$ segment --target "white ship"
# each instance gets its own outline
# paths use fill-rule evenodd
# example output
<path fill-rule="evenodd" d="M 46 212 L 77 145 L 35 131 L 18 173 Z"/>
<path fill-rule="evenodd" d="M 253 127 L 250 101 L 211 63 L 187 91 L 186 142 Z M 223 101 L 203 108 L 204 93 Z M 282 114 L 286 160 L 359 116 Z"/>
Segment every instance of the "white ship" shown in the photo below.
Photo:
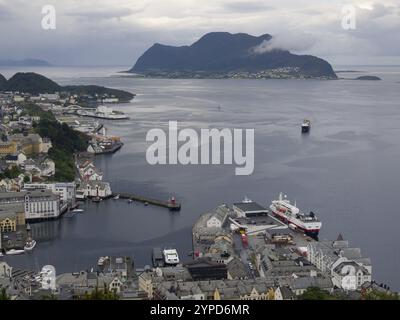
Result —
<path fill-rule="evenodd" d="M 270 208 L 272 213 L 278 218 L 282 221 L 286 223 L 293 229 L 301 230 L 306 234 L 310 236 L 315 238 L 317 237 L 322 226 L 321 222 L 316 215 L 312 211 L 308 214 L 301 212 L 299 208 L 296 207 L 296 204 L 292 205 L 289 200 L 283 198 L 282 192 L 279 195 L 279 200 L 273 200 Z"/>
<path fill-rule="evenodd" d="M 179 264 L 179 259 L 178 254 L 176 249 L 164 249 L 163 252 L 164 260 L 166 265 L 175 265 Z"/>
<path fill-rule="evenodd" d="M 121 112 L 115 111 L 111 108 L 109 108 L 105 106 L 98 106 L 94 111 L 82 110 L 77 110 L 77 114 L 83 116 L 96 118 L 112 120 L 118 120 L 129 119 L 129 117 L 125 115 L 125 114 Z"/>

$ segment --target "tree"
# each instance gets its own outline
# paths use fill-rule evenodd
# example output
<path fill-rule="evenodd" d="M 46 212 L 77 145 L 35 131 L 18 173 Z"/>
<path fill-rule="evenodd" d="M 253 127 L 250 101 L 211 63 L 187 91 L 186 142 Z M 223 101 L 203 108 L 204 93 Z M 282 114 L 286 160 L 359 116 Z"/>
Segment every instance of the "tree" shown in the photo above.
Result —
<path fill-rule="evenodd" d="M 115 290 L 109 290 L 105 283 L 103 289 L 99 289 L 97 285 L 94 290 L 89 293 L 87 291 L 84 296 L 80 298 L 83 300 L 119 300 L 119 296 L 116 292 Z"/>
<path fill-rule="evenodd" d="M 396 293 L 387 292 L 383 291 L 379 291 L 374 289 L 369 291 L 363 295 L 363 299 L 366 300 L 400 300 L 399 295 Z"/>
<path fill-rule="evenodd" d="M 6 292 L 6 288 L 1 288 L 0 295 L 0 300 L 10 300 L 10 297 L 8 296 Z"/>
<path fill-rule="evenodd" d="M 335 296 L 334 296 L 330 294 L 326 291 L 317 287 L 309 287 L 303 294 L 299 296 L 299 299 L 302 300 L 334 300 L 336 299 Z"/>

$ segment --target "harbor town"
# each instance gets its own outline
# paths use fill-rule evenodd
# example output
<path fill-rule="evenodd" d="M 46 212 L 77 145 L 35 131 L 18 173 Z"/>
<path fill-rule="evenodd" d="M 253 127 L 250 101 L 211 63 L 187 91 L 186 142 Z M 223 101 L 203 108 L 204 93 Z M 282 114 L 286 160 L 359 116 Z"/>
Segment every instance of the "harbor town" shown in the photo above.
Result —
<path fill-rule="evenodd" d="M 84 214 L 81 204 L 87 202 L 97 203 L 102 201 L 135 203 L 141 206 L 157 206 L 166 210 L 166 215 L 181 210 L 179 196 L 166 199 L 156 199 L 132 193 L 115 193 L 110 182 L 105 181 L 104 174 L 95 164 L 96 155 L 113 154 L 125 146 L 120 137 L 112 135 L 103 121 L 125 121 L 128 117 L 123 113 L 114 111 L 111 106 L 119 101 L 117 97 L 110 95 L 93 95 L 2 92 L 0 96 L 1 114 L 0 171 L 0 288 L 6 298 L 18 300 L 53 299 L 68 299 L 181 300 L 292 300 L 321 295 L 327 299 L 377 299 L 381 297 L 399 298 L 388 285 L 375 280 L 373 274 L 373 262 L 338 232 L 337 239 L 319 240 L 318 235 L 324 224 L 315 212 L 305 213 L 282 192 L 276 199 L 262 199 L 271 206 L 261 205 L 247 197 L 234 203 L 220 205 L 200 213 L 192 228 L 192 250 L 187 254 L 161 243 L 150 252 L 152 259 L 150 265 L 136 265 L 134 256 L 101 256 L 85 269 L 59 273 L 56 266 L 46 264 L 35 270 L 17 268 L 6 261 L 7 256 L 35 255 L 35 250 L 41 245 L 32 226 L 50 220 L 74 219 L 75 215 Z M 77 144 L 71 149 L 67 149 L 62 139 L 72 139 Z M 299 124 L 299 134 L 304 130 Z"/>

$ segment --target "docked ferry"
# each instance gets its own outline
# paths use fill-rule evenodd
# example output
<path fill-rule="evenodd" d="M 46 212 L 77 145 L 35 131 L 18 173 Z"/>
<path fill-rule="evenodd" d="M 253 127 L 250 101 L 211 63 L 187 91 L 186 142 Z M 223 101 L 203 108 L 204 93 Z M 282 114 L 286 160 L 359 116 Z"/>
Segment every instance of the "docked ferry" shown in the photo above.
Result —
<path fill-rule="evenodd" d="M 299 208 L 296 207 L 296 204 L 292 205 L 289 200 L 283 198 L 282 192 L 279 195 L 279 200 L 274 200 L 270 206 L 271 212 L 278 218 L 282 221 L 286 223 L 293 229 L 299 230 L 303 231 L 306 235 L 316 238 L 318 235 L 322 225 L 317 216 L 312 212 L 308 214 L 301 212 Z"/>

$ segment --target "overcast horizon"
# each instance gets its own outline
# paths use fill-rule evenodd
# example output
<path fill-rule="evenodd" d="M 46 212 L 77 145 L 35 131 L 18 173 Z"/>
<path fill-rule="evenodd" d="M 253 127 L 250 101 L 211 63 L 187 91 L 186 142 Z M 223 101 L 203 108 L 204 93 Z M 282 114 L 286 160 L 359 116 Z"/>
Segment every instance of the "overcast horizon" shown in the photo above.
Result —
<path fill-rule="evenodd" d="M 208 32 L 221 31 L 236 33 L 242 32 L 257 36 L 267 33 L 273 35 L 277 47 L 299 54 L 311 54 L 325 59 L 333 65 L 400 65 L 400 4 L 398 0 L 367 1 L 363 0 L 342 1 L 330 0 L 294 0 L 250 1 L 204 0 L 200 2 L 193 0 L 170 0 L 166 1 L 134 0 L 88 0 L 84 2 L 76 0 L 43 1 L 39 0 L 0 0 L 0 60 L 10 59 L 19 60 L 30 58 L 43 59 L 56 66 L 133 66 L 138 57 L 154 43 L 173 45 L 190 45 Z M 44 30 L 41 25 L 43 16 L 41 8 L 45 5 L 53 5 L 56 10 L 56 30 Z M 343 5 L 353 5 L 356 10 L 356 30 L 346 30 L 342 27 Z"/>

